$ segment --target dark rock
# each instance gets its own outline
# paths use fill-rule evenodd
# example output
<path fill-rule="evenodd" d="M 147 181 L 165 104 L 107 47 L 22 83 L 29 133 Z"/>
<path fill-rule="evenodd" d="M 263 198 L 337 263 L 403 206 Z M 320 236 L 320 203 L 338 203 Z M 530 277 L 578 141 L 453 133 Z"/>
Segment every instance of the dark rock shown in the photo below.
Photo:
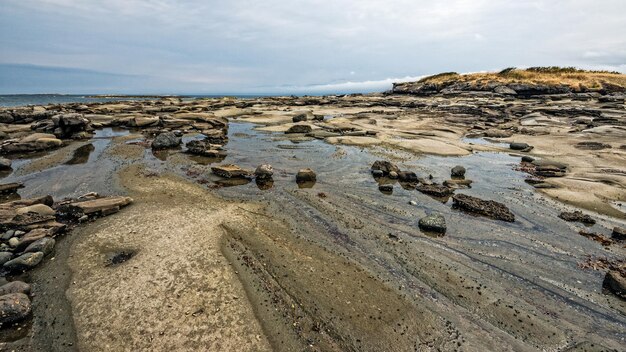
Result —
<path fill-rule="evenodd" d="M 152 149 L 162 149 L 175 148 L 181 144 L 181 138 L 177 136 L 174 132 L 165 132 L 156 136 L 152 143 Z"/>
<path fill-rule="evenodd" d="M 378 187 L 379 191 L 383 192 L 381 193 L 391 194 L 393 191 L 393 184 L 380 184 Z"/>
<path fill-rule="evenodd" d="M 11 169 L 12 161 L 9 159 L 2 157 L 0 157 L 0 170 L 9 170 Z"/>
<path fill-rule="evenodd" d="M 222 145 L 214 144 L 210 143 L 208 139 L 201 140 L 194 140 L 190 141 L 185 145 L 187 153 L 209 157 L 215 157 L 226 156 L 225 152 L 221 150 Z"/>
<path fill-rule="evenodd" d="M 308 168 L 303 168 L 305 169 L 300 169 L 296 175 L 296 182 L 298 183 L 311 182 L 315 182 L 316 180 L 316 174 L 312 169 Z"/>
<path fill-rule="evenodd" d="M 384 176 L 384 172 L 381 170 L 372 170 L 372 173 L 373 177 L 377 178 L 382 177 Z"/>
<path fill-rule="evenodd" d="M 562 212 L 558 217 L 562 219 L 569 222 L 579 222 L 587 224 L 594 224 L 597 222 L 587 214 L 584 214 L 580 211 L 575 211 L 573 212 Z"/>
<path fill-rule="evenodd" d="M 521 160 L 522 162 L 531 163 L 536 160 L 532 157 L 530 156 L 526 156 L 526 154 L 524 157 L 523 155 Z"/>
<path fill-rule="evenodd" d="M 46 256 L 51 253 L 54 248 L 55 244 L 56 243 L 54 239 L 48 237 L 44 237 L 34 242 L 27 246 L 24 250 L 25 253 L 34 252 L 42 252 Z"/>
<path fill-rule="evenodd" d="M 400 169 L 394 164 L 388 161 L 380 160 L 374 162 L 371 168 L 372 171 L 377 170 L 383 171 L 383 175 L 389 175 L 390 172 L 396 172 L 396 173 L 400 172 Z"/>
<path fill-rule="evenodd" d="M 446 232 L 446 224 L 445 219 L 442 215 L 438 214 L 432 214 L 427 216 L 420 219 L 418 225 L 421 230 L 429 232 L 444 233 Z"/>
<path fill-rule="evenodd" d="M 590 142 L 581 142 L 576 144 L 575 147 L 579 149 L 586 150 L 596 150 L 609 149 L 613 147 L 609 144 L 597 142 L 593 142 L 589 141 Z"/>
<path fill-rule="evenodd" d="M 451 177 L 456 178 L 462 178 L 465 176 L 466 170 L 463 166 L 457 165 L 451 169 Z"/>
<path fill-rule="evenodd" d="M 312 127 L 310 125 L 300 124 L 299 124 L 291 126 L 285 133 L 287 134 L 304 133 L 309 133 L 312 131 Z"/>
<path fill-rule="evenodd" d="M 31 312 L 31 302 L 27 295 L 20 293 L 13 293 L 0 296 L 0 325 L 20 321 L 26 318 Z"/>
<path fill-rule="evenodd" d="M 396 174 L 401 182 L 414 183 L 419 183 L 418 178 L 415 172 L 409 171 L 401 171 Z"/>
<path fill-rule="evenodd" d="M 31 290 L 31 285 L 28 284 L 21 281 L 13 281 L 8 283 L 1 286 L 0 287 L 0 296 L 2 296 L 8 294 L 15 293 L 30 294 Z"/>
<path fill-rule="evenodd" d="M 267 164 L 262 164 L 257 167 L 255 171 L 255 176 L 259 179 L 267 179 L 272 178 L 273 174 L 273 168 L 271 165 Z"/>
<path fill-rule="evenodd" d="M 2 265 L 11 259 L 13 255 L 11 252 L 0 252 L 0 265 Z"/>
<path fill-rule="evenodd" d="M 42 260 L 45 255 L 41 252 L 37 252 L 33 253 L 27 253 L 23 254 L 18 257 L 7 262 L 3 264 L 4 268 L 10 271 L 24 271 L 32 268 L 38 265 Z"/>
<path fill-rule="evenodd" d="M 18 189 L 24 188 L 24 185 L 20 183 L 9 183 L 7 184 L 0 184 L 0 194 L 9 194 L 16 193 Z"/>
<path fill-rule="evenodd" d="M 436 184 L 422 184 L 416 187 L 416 189 L 422 193 L 431 195 L 439 197 L 445 197 L 449 196 L 453 194 L 454 190 L 448 187 L 442 185 Z"/>
<path fill-rule="evenodd" d="M 504 204 L 491 200 L 483 200 L 479 198 L 462 194 L 457 194 L 453 196 L 454 207 L 470 212 L 486 216 L 497 220 L 501 220 L 509 222 L 514 222 L 515 218 L 508 208 Z"/>
<path fill-rule="evenodd" d="M 292 121 L 295 123 L 301 122 L 303 121 L 307 121 L 308 117 L 307 113 L 301 113 L 294 116 L 293 115 Z"/>
<path fill-rule="evenodd" d="M 615 226 L 612 232 L 612 238 L 618 240 L 626 240 L 626 229 L 618 226 Z"/>
<path fill-rule="evenodd" d="M 606 275 L 603 283 L 603 287 L 607 289 L 613 293 L 621 298 L 626 299 L 626 278 L 620 271 L 616 270 L 610 270 Z"/>
<path fill-rule="evenodd" d="M 524 151 L 528 151 L 532 149 L 533 149 L 533 147 L 526 143 L 525 143 L 514 142 L 510 143 L 510 149 L 515 150 Z"/>

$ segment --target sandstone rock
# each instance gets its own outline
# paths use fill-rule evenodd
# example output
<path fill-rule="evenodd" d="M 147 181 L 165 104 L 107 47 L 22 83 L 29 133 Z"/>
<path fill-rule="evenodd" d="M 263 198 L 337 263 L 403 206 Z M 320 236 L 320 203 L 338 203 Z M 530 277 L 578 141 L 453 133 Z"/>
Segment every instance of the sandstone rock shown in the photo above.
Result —
<path fill-rule="evenodd" d="M 27 246 L 24 250 L 25 253 L 36 252 L 42 252 L 46 256 L 51 253 L 54 248 L 55 244 L 56 243 L 54 239 L 48 237 L 44 237 L 34 242 Z"/>
<path fill-rule="evenodd" d="M 603 283 L 603 287 L 604 287 L 616 295 L 626 300 L 626 278 L 620 271 L 616 270 L 610 270 L 606 275 Z"/>
<path fill-rule="evenodd" d="M 310 125 L 298 124 L 290 127 L 285 133 L 289 134 L 302 133 L 309 133 L 312 131 L 312 127 Z"/>
<path fill-rule="evenodd" d="M 28 284 L 21 281 L 13 281 L 8 283 L 1 286 L 0 287 L 0 296 L 13 293 L 20 293 L 28 295 L 31 291 L 31 285 Z"/>
<path fill-rule="evenodd" d="M 212 172 L 216 175 L 221 177 L 228 178 L 245 178 L 250 176 L 250 171 L 243 169 L 236 165 L 230 164 L 220 165 L 211 167 Z"/>
<path fill-rule="evenodd" d="M 104 197 L 82 201 L 71 201 L 67 203 L 59 205 L 57 208 L 57 215 L 61 218 L 73 219 L 74 220 L 78 219 L 85 215 L 98 214 L 104 216 L 114 213 L 120 209 L 132 203 L 133 199 L 129 197 L 119 196 L 112 196 L 110 197 Z"/>
<path fill-rule="evenodd" d="M 389 175 L 390 172 L 394 172 L 396 173 L 400 172 L 400 169 L 394 164 L 388 161 L 380 160 L 374 162 L 371 168 L 372 171 L 379 170 L 383 172 L 383 175 Z"/>
<path fill-rule="evenodd" d="M 421 230 L 429 232 L 444 233 L 446 232 L 446 224 L 445 219 L 442 215 L 438 214 L 432 214 L 427 216 L 420 219 L 418 225 Z"/>
<path fill-rule="evenodd" d="M 453 194 L 454 190 L 448 187 L 442 185 L 434 184 L 422 184 L 416 187 L 416 189 L 422 193 L 432 195 L 438 197 L 445 197 L 449 196 Z"/>
<path fill-rule="evenodd" d="M 33 253 L 25 253 L 3 264 L 4 268 L 10 271 L 24 271 L 32 268 L 38 265 L 42 260 L 45 255 L 41 252 L 35 252 Z"/>
<path fill-rule="evenodd" d="M 16 209 L 16 214 L 24 214 L 30 212 L 36 213 L 42 215 L 55 215 L 55 211 L 51 208 L 48 206 L 44 204 L 35 204 L 33 205 L 24 207 Z"/>
<path fill-rule="evenodd" d="M 579 149 L 586 150 L 596 150 L 609 149 L 613 147 L 609 144 L 604 143 L 589 141 L 585 142 L 581 142 L 576 144 L 575 147 Z"/>
<path fill-rule="evenodd" d="M 587 214 L 584 214 L 580 211 L 575 211 L 573 212 L 562 212 L 558 217 L 562 219 L 569 222 L 579 222 L 587 224 L 594 224 L 597 222 Z"/>
<path fill-rule="evenodd" d="M 11 323 L 23 320 L 31 313 L 31 302 L 27 295 L 20 293 L 13 293 L 0 296 L 0 326 Z"/>
<path fill-rule="evenodd" d="M 466 170 L 463 166 L 457 165 L 451 169 L 451 177 L 455 178 L 462 178 L 465 176 Z"/>
<path fill-rule="evenodd" d="M 175 148 L 181 144 L 181 138 L 176 135 L 175 133 L 171 132 L 164 132 L 156 136 L 152 143 L 152 149 L 162 149 Z"/>
<path fill-rule="evenodd" d="M 501 220 L 509 222 L 514 222 L 515 218 L 508 208 L 504 204 L 491 200 L 483 200 L 479 198 L 462 194 L 455 194 L 453 198 L 454 207 L 462 209 L 466 211 L 486 216 L 497 220 Z"/>
<path fill-rule="evenodd" d="M 273 168 L 271 165 L 267 164 L 262 164 L 257 167 L 255 171 L 255 176 L 259 179 L 267 179 L 272 178 L 273 174 Z"/>

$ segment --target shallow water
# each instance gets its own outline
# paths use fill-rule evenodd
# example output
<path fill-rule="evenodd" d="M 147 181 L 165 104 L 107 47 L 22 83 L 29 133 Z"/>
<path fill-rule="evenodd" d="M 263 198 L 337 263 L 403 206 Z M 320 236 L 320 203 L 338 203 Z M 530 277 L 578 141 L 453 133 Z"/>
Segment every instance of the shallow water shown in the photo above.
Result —
<path fill-rule="evenodd" d="M 527 175 L 514 169 L 521 159 L 505 153 L 478 152 L 464 157 L 417 156 L 405 152 L 375 148 L 330 145 L 321 140 L 305 140 L 283 134 L 257 131 L 254 124 L 231 122 L 225 159 L 221 160 L 188 155 L 183 148 L 156 153 L 146 149 L 141 160 L 153 172 L 171 171 L 212 188 L 225 197 L 267 203 L 270 212 L 290 225 L 295 233 L 333 253 L 348 257 L 393 286 L 400 286 L 415 306 L 426 307 L 452 322 L 475 338 L 492 335 L 494 326 L 518 339 L 540 346 L 555 346 L 550 334 L 562 334 L 571 342 L 583 341 L 589 332 L 613 342 L 626 338 L 626 305 L 614 296 L 603 294 L 601 287 L 603 273 L 577 267 L 588 257 L 623 258 L 623 248 L 606 248 L 576 233 L 582 225 L 561 221 L 557 216 L 566 207 L 543 197 L 524 181 Z M 94 191 L 106 194 L 118 192 L 113 175 L 129 162 L 105 153 L 115 139 L 129 132 L 103 129 L 62 163 L 38 172 L 15 176 L 34 159 L 20 159 L 15 162 L 15 175 L 9 175 L 4 182 L 22 181 L 27 186 L 19 192 L 24 197 L 52 194 L 56 199 Z M 455 192 L 499 201 L 507 205 L 516 216 L 514 224 L 469 214 L 453 209 L 450 200 L 444 202 L 390 180 L 395 185 L 391 194 L 382 194 L 369 170 L 373 161 L 385 158 L 397 161 L 401 169 L 412 171 L 425 178 L 431 175 L 438 184 L 449 178 L 452 166 L 462 165 L 467 169 L 466 178 L 474 181 L 471 188 Z M 271 184 L 244 180 L 224 180 L 210 174 L 210 166 L 216 163 L 232 163 L 251 170 L 263 162 L 273 165 L 275 173 Z M 435 212 L 445 216 L 448 229 L 445 236 L 434 238 L 420 232 L 416 225 L 420 217 Z M 295 172 L 304 167 L 312 167 L 317 172 L 317 182 L 301 189 L 295 182 Z M 607 235 L 618 220 L 599 216 L 599 222 L 590 229 Z M 480 289 L 476 292 L 446 279 L 447 275 L 460 276 Z M 508 304 L 528 315 L 531 323 L 508 317 Z M 184 142 L 200 137 L 195 134 L 184 136 Z M 544 328 L 545 336 L 534 330 Z M 309 285 L 320 285 L 312 280 Z"/>

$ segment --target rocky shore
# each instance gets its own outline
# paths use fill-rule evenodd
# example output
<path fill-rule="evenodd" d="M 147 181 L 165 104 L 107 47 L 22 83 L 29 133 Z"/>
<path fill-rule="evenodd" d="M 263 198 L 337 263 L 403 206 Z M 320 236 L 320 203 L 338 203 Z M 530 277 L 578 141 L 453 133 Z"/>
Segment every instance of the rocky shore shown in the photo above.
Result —
<path fill-rule="evenodd" d="M 395 85 L 392 91 L 380 94 L 291 97 L 181 99 L 166 97 L 137 101 L 0 108 L 0 171 L 5 179 L 0 186 L 0 262 L 4 279 L 0 286 L 0 344 L 1 348 L 29 351 L 48 344 L 52 350 L 175 350 L 179 349 L 276 350 L 533 350 L 620 349 L 626 323 L 626 208 L 626 91 L 614 83 L 582 89 L 535 83 L 470 82 L 457 78 L 443 84 L 428 81 Z M 70 267 L 72 287 L 49 285 L 45 270 L 53 259 Z M 53 296 L 68 308 L 71 322 L 60 327 L 39 297 Z M 67 250 L 54 250 L 61 241 Z M 58 336 L 77 336 L 70 342 Z"/>

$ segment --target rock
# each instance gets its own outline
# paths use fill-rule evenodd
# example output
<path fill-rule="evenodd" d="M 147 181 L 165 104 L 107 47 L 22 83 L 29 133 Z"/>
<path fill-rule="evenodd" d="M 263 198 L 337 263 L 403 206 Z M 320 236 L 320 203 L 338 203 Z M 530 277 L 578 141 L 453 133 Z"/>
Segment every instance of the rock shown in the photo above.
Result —
<path fill-rule="evenodd" d="M 181 144 L 181 138 L 177 136 L 174 132 L 165 132 L 156 136 L 152 143 L 152 149 L 162 149 L 175 148 Z"/>
<path fill-rule="evenodd" d="M 516 95 L 517 93 L 516 91 L 506 86 L 498 86 L 494 88 L 494 93 L 506 95 Z"/>
<path fill-rule="evenodd" d="M 562 212 L 558 217 L 562 219 L 569 222 L 579 222 L 587 224 L 594 224 L 597 222 L 587 214 L 584 214 L 580 211 L 575 211 L 573 212 Z"/>
<path fill-rule="evenodd" d="M 225 164 L 211 167 L 212 172 L 216 175 L 221 177 L 228 178 L 245 178 L 250 176 L 250 172 L 239 167 L 239 166 L 232 164 Z"/>
<path fill-rule="evenodd" d="M 618 226 L 617 226 L 613 228 L 612 234 L 612 238 L 618 240 L 626 240 L 626 229 Z"/>
<path fill-rule="evenodd" d="M 9 159 L 2 157 L 0 157 L 0 170 L 7 170 L 11 169 L 12 161 Z"/>
<path fill-rule="evenodd" d="M 160 118 L 157 116 L 136 116 L 132 121 L 131 126 L 139 127 L 154 126 L 158 125 L 160 122 Z"/>
<path fill-rule="evenodd" d="M 0 265 L 2 265 L 11 259 L 13 255 L 11 252 L 0 252 Z"/>
<path fill-rule="evenodd" d="M 0 184 L 0 194 L 11 194 L 16 193 L 18 189 L 24 188 L 23 184 L 19 183 L 9 183 L 7 184 Z"/>
<path fill-rule="evenodd" d="M 14 236 L 15 231 L 13 230 L 7 230 L 0 238 L 0 240 L 7 240 Z"/>
<path fill-rule="evenodd" d="M 313 119 L 311 113 L 300 113 L 293 116 L 292 121 L 295 123 L 306 121 L 309 119 L 309 115 L 311 115 L 311 119 Z"/>
<path fill-rule="evenodd" d="M 13 293 L 0 296 L 0 325 L 16 322 L 25 319 L 31 312 L 31 302 L 27 295 L 20 293 Z"/>
<path fill-rule="evenodd" d="M 446 224 L 445 219 L 442 215 L 438 214 L 432 214 L 427 216 L 420 219 L 418 223 L 419 228 L 423 231 L 441 233 L 446 233 Z"/>
<path fill-rule="evenodd" d="M 626 278 L 620 271 L 616 270 L 610 270 L 606 275 L 603 283 L 603 287 L 607 289 L 616 295 L 626 300 Z"/>
<path fill-rule="evenodd" d="M 392 179 L 397 179 L 399 177 L 397 172 L 395 171 L 391 171 L 390 173 L 389 171 L 388 177 Z"/>
<path fill-rule="evenodd" d="M 515 218 L 508 208 L 504 204 L 491 200 L 483 200 L 479 198 L 463 194 L 455 194 L 453 198 L 454 207 L 462 209 L 466 211 L 486 216 L 497 220 L 501 220 L 509 222 L 514 222 Z"/>
<path fill-rule="evenodd" d="M 521 160 L 522 162 L 531 163 L 536 160 L 532 157 L 530 156 L 526 156 L 526 154 L 524 157 L 523 155 Z"/>
<path fill-rule="evenodd" d="M 382 177 L 384 176 L 384 172 L 381 170 L 372 170 L 372 173 L 373 177 L 377 178 Z"/>
<path fill-rule="evenodd" d="M 98 214 L 105 216 L 116 212 L 120 209 L 132 203 L 133 199 L 129 197 L 119 196 L 112 196 L 110 197 L 104 197 L 80 201 L 73 201 L 67 204 L 63 204 L 57 208 L 57 215 L 62 218 L 78 219 L 84 215 Z"/>
<path fill-rule="evenodd" d="M 308 168 L 303 168 L 305 169 L 300 169 L 296 175 L 296 182 L 300 183 L 303 182 L 315 182 L 316 180 L 316 174 L 312 169 Z"/>
<path fill-rule="evenodd" d="M 44 237 L 34 242 L 27 246 L 24 250 L 25 253 L 36 252 L 42 252 L 46 256 L 51 253 L 54 248 L 55 244 L 56 243 L 54 239 L 48 237 Z"/>
<path fill-rule="evenodd" d="M 414 183 L 419 183 L 418 178 L 415 172 L 409 171 L 401 171 L 397 173 L 398 177 L 401 182 Z"/>
<path fill-rule="evenodd" d="M 588 141 L 586 142 L 581 142 L 576 144 L 575 147 L 579 149 L 586 150 L 596 150 L 609 149 L 613 147 L 609 144 L 597 142 Z"/>
<path fill-rule="evenodd" d="M 529 151 L 534 148 L 533 147 L 526 143 L 525 143 L 514 142 L 510 143 L 510 149 L 514 150 L 525 151 Z"/>
<path fill-rule="evenodd" d="M 380 191 L 383 193 L 389 193 L 389 194 L 393 192 L 393 184 L 380 184 L 378 187 L 379 191 Z"/>
<path fill-rule="evenodd" d="M 267 164 L 262 164 L 257 167 L 255 171 L 255 176 L 259 179 L 267 179 L 272 178 L 273 174 L 273 168 L 271 165 Z"/>
<path fill-rule="evenodd" d="M 21 281 L 13 281 L 8 283 L 1 286 L 0 287 L 0 296 L 13 293 L 20 293 L 28 295 L 31 291 L 31 285 L 28 284 Z"/>
<path fill-rule="evenodd" d="M 456 178 L 462 178 L 465 176 L 466 170 L 463 166 L 457 165 L 451 169 L 451 177 Z"/>
<path fill-rule="evenodd" d="M 10 271 L 24 271 L 32 268 L 38 265 L 42 260 L 45 255 L 41 252 L 35 252 L 33 253 L 25 253 L 16 258 L 9 261 L 3 264 L 4 268 Z"/>
<path fill-rule="evenodd" d="M 300 124 L 299 124 L 291 126 L 285 133 L 287 134 L 304 133 L 309 133 L 312 131 L 312 127 L 310 125 Z"/>
<path fill-rule="evenodd" d="M 383 175 L 388 175 L 392 172 L 399 173 L 400 169 L 394 164 L 388 161 L 380 160 L 374 162 L 371 168 L 372 171 L 379 170 L 383 172 Z"/>
<path fill-rule="evenodd" d="M 417 205 L 417 202 L 412 200 L 408 202 L 409 205 L 413 205 L 413 206 Z"/>
<path fill-rule="evenodd" d="M 454 190 L 448 187 L 442 185 L 434 184 L 422 184 L 416 187 L 416 189 L 422 193 L 432 195 L 438 197 L 445 197 L 449 196 L 453 194 Z"/>
<path fill-rule="evenodd" d="M 44 204 L 35 204 L 33 205 L 24 207 L 16 209 L 16 214 L 21 214 L 30 213 L 28 212 L 36 213 L 42 215 L 55 215 L 55 211 L 51 208 L 48 206 Z"/>
<path fill-rule="evenodd" d="M 185 145 L 186 149 L 186 152 L 192 154 L 205 156 L 210 157 L 215 157 L 226 156 L 225 152 L 221 150 L 222 146 L 217 144 L 211 144 L 207 138 L 203 140 L 194 140 L 190 141 Z"/>
<path fill-rule="evenodd" d="M 443 182 L 443 185 L 450 188 L 471 188 L 471 184 L 474 182 L 472 180 L 460 179 L 451 179 Z"/>
<path fill-rule="evenodd" d="M 14 248 L 17 247 L 20 241 L 19 240 L 17 237 L 12 237 L 8 242 L 9 246 Z"/>

